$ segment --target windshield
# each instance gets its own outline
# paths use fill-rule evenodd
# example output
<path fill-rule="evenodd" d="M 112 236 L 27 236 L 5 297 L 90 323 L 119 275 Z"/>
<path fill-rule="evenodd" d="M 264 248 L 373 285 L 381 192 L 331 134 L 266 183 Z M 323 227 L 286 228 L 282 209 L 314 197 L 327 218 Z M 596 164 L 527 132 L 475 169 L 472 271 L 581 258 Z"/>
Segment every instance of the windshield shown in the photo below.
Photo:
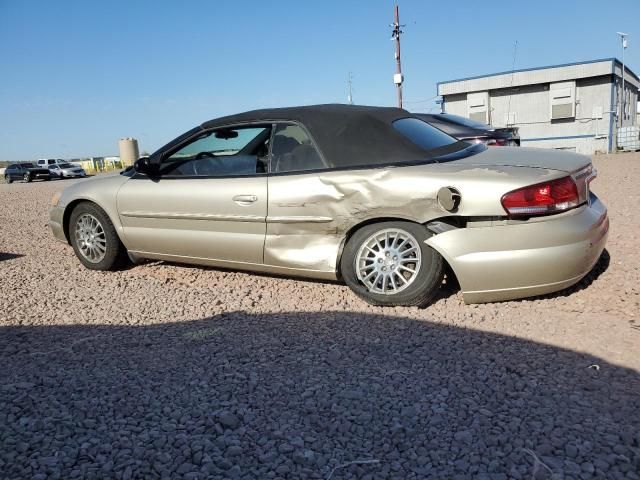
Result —
<path fill-rule="evenodd" d="M 450 123 L 454 123 L 463 125 L 471 128 L 478 129 L 489 129 L 493 128 L 490 125 L 480 122 L 469 119 L 461 116 L 443 113 L 435 117 L 441 119 Z"/>
<path fill-rule="evenodd" d="M 21 164 L 23 168 L 34 168 L 34 165 L 31 163 L 25 163 Z"/>
<path fill-rule="evenodd" d="M 68 163 L 62 163 L 58 165 L 59 167 L 64 169 L 67 168 L 73 168 L 74 166 Z"/>
<path fill-rule="evenodd" d="M 260 127 L 256 128 L 247 128 L 227 129 L 208 132 L 202 135 L 195 141 L 191 143 L 174 153 L 163 162 L 168 162 L 206 156 L 233 156 L 237 154 L 259 136 L 265 132 L 265 127 Z"/>

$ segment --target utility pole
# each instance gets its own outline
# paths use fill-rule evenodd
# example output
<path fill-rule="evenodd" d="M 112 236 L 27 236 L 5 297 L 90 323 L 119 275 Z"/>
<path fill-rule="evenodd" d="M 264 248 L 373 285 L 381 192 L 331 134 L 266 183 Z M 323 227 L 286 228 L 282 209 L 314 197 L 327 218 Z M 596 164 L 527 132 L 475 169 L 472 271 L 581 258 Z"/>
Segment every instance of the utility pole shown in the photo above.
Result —
<path fill-rule="evenodd" d="M 353 104 L 352 87 L 352 72 L 349 72 L 348 81 L 348 104 L 352 105 Z"/>
<path fill-rule="evenodd" d="M 399 20 L 399 7 L 397 3 L 395 5 L 395 22 L 389 26 L 393 27 L 392 34 L 392 40 L 395 40 L 395 50 L 396 68 L 396 72 L 393 79 L 397 89 L 398 108 L 402 108 L 403 104 L 402 97 L 402 84 L 404 79 L 402 74 L 401 65 L 401 60 L 400 37 L 403 32 L 401 29 L 404 25 L 400 25 Z"/>
<path fill-rule="evenodd" d="M 621 107 L 620 116 L 620 127 L 624 126 L 623 125 L 625 112 L 625 51 L 627 47 L 627 38 L 628 34 L 621 32 L 617 32 L 621 39 L 622 45 L 622 80 L 621 99 L 620 103 Z"/>

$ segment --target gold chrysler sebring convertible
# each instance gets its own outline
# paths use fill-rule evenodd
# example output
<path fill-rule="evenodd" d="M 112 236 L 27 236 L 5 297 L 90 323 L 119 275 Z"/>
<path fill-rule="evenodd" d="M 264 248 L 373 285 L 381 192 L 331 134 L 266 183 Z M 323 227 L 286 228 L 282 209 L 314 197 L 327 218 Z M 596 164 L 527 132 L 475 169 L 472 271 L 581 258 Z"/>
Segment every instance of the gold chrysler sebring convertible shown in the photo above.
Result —
<path fill-rule="evenodd" d="M 588 188 L 596 173 L 588 157 L 560 151 L 520 148 L 489 148 L 458 141 L 402 109 L 340 105 L 321 105 L 253 111 L 208 121 L 182 135 L 125 172 L 78 182 L 54 197 L 49 222 L 56 238 L 71 244 L 79 260 L 89 269 L 112 270 L 126 260 L 154 259 L 278 274 L 344 281 L 357 295 L 374 305 L 427 305 L 448 273 L 456 275 L 466 302 L 489 302 L 542 294 L 570 287 L 590 271 L 604 249 L 609 226 L 606 208 Z"/>

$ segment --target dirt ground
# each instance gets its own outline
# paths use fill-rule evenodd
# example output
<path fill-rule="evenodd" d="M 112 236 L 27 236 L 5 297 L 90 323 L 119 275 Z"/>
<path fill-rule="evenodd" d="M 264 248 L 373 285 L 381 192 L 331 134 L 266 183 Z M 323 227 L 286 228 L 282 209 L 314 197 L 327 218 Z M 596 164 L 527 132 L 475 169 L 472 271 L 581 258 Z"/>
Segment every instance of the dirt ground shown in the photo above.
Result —
<path fill-rule="evenodd" d="M 434 304 L 425 309 L 370 307 L 340 285 L 154 262 L 109 274 L 83 269 L 70 248 L 54 240 L 47 225 L 50 197 L 73 181 L 0 184 L 0 471 L 3 478 L 562 478 L 640 478 L 640 249 L 637 244 L 640 231 L 640 154 L 594 156 L 599 175 L 591 188 L 609 208 L 611 227 L 607 249 L 594 271 L 574 288 L 544 297 L 492 304 L 464 305 L 460 292 L 444 287 Z"/>

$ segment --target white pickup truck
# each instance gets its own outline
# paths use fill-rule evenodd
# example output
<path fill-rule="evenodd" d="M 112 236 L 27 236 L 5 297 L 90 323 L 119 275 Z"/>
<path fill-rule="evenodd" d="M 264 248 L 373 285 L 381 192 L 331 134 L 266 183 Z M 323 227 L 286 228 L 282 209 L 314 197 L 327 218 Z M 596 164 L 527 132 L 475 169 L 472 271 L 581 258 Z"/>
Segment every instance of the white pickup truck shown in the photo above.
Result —
<path fill-rule="evenodd" d="M 67 161 L 62 159 L 38 159 L 36 163 L 38 167 L 48 168 L 48 167 L 52 165 L 68 164 L 71 163 Z M 80 167 L 80 165 L 75 164 L 71 164 L 75 167 Z"/>

